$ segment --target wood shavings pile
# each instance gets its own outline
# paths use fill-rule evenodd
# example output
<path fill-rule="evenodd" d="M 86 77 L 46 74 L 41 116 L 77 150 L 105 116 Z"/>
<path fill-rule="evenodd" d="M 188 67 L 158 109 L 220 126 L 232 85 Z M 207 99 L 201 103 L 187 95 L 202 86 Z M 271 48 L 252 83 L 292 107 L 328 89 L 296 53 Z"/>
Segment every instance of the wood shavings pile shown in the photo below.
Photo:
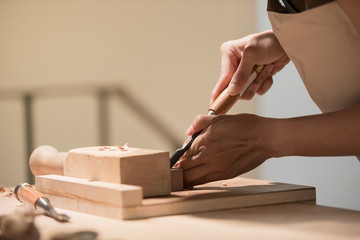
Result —
<path fill-rule="evenodd" d="M 14 196 L 14 193 L 12 188 L 6 188 L 2 185 L 0 185 L 0 196 L 3 197 L 10 197 Z"/>
<path fill-rule="evenodd" d="M 98 151 L 120 151 L 118 150 L 123 151 L 128 151 L 129 148 L 127 142 L 125 145 L 121 146 L 119 145 L 115 147 L 109 146 L 104 146 L 98 149 Z"/>

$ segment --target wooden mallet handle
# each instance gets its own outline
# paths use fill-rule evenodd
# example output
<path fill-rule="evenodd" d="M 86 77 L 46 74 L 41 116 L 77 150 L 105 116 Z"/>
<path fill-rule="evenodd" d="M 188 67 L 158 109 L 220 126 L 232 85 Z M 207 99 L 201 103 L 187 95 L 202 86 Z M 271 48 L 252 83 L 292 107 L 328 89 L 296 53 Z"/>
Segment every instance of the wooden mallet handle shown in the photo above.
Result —
<path fill-rule="evenodd" d="M 35 149 L 32 153 L 30 157 L 29 163 L 31 171 L 35 176 L 42 175 L 56 174 L 57 175 L 64 175 L 64 171 L 63 168 L 65 159 L 67 155 L 67 152 L 58 152 L 54 147 L 46 145 L 44 145 Z"/>

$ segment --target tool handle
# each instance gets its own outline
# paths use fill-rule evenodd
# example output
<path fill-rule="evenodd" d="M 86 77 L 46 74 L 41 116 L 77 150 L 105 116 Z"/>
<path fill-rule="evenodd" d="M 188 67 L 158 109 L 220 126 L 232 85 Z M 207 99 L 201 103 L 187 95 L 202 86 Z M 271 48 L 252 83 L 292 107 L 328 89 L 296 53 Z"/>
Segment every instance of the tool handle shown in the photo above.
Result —
<path fill-rule="evenodd" d="M 42 175 L 54 174 L 59 175 L 64 175 L 64 173 L 63 168 L 65 159 L 67 155 L 67 152 L 58 152 L 54 147 L 46 145 L 37 148 L 33 151 L 30 157 L 29 163 L 31 171 L 35 176 Z"/>
<path fill-rule="evenodd" d="M 30 203 L 35 209 L 36 207 L 36 202 L 41 198 L 45 198 L 40 192 L 33 188 L 30 184 L 26 183 L 24 183 L 16 186 L 14 192 L 15 195 L 19 201 L 25 203 Z"/>
<path fill-rule="evenodd" d="M 209 111 L 213 111 L 215 113 L 214 115 L 224 114 L 227 113 L 240 97 L 240 94 L 238 94 L 234 96 L 232 96 L 228 93 L 227 88 L 226 89 L 221 92 L 221 93 L 211 105 L 209 108 Z"/>
<path fill-rule="evenodd" d="M 233 96 L 228 93 L 227 88 L 221 92 L 221 93 L 211 105 L 209 109 L 209 111 L 213 111 L 216 115 L 222 114 L 226 114 L 236 102 L 243 94 L 253 82 L 257 77 L 263 69 L 265 67 L 262 65 L 260 66 L 255 66 L 248 80 L 244 86 L 239 94 Z"/>

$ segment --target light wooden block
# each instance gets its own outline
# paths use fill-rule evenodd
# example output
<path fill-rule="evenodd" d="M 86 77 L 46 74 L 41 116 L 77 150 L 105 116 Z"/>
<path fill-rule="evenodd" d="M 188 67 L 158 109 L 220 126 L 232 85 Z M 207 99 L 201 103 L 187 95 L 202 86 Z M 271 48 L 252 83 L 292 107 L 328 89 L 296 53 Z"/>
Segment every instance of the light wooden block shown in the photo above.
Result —
<path fill-rule="evenodd" d="M 172 192 L 179 191 L 183 190 L 183 170 L 179 168 L 172 168 L 171 170 L 170 168 L 171 182 L 171 190 Z"/>
<path fill-rule="evenodd" d="M 99 151 L 100 147 L 87 147 L 70 150 L 68 153 L 64 165 L 64 175 L 67 176 L 114 183 L 133 185 L 142 187 L 144 197 L 158 196 L 167 195 L 171 193 L 169 154 L 167 151 L 154 150 L 134 148 L 130 148 L 126 151 L 116 150 L 116 147 L 111 147 L 112 150 Z"/>
<path fill-rule="evenodd" d="M 44 175 L 35 177 L 35 185 L 37 190 L 45 194 L 49 194 L 55 196 L 72 199 L 64 206 L 60 204 L 64 208 L 72 210 L 78 210 L 77 207 L 79 201 L 86 201 L 94 203 L 100 203 L 108 206 L 123 207 L 136 206 L 141 204 L 143 198 L 142 195 L 142 191 L 141 187 L 128 185 L 94 181 L 57 175 Z"/>

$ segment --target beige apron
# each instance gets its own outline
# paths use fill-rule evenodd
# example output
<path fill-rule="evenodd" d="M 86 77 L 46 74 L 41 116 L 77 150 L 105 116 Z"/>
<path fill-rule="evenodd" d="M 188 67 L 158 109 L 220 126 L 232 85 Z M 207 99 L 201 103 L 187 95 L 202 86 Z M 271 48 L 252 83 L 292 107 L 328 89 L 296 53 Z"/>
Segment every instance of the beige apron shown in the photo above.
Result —
<path fill-rule="evenodd" d="M 293 14 L 282 14 L 274 12 L 268 12 L 269 18 L 273 27 L 273 31 L 284 49 L 296 67 L 311 97 L 322 112 L 329 112 L 343 109 L 360 103 L 360 35 L 346 14 L 336 1 L 299 13 Z"/>

